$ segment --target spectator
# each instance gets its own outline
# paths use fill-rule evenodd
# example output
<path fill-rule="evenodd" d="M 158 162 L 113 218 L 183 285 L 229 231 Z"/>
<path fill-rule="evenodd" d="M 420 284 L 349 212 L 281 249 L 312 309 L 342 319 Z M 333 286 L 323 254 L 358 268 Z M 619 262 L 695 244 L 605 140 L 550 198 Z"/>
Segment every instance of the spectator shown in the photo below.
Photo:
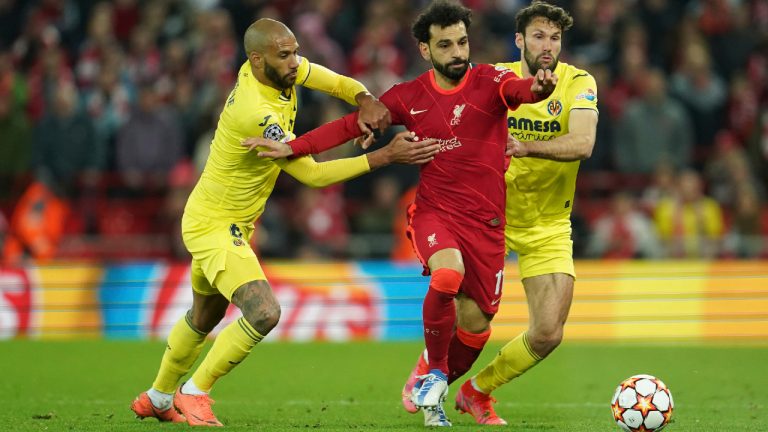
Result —
<path fill-rule="evenodd" d="M 668 163 L 677 169 L 688 167 L 692 161 L 692 141 L 690 120 L 684 108 L 677 102 L 667 96 L 665 78 L 660 70 L 652 69 L 646 73 L 643 82 L 643 98 L 629 103 L 624 114 L 615 131 L 614 141 L 622 144 L 615 147 L 615 158 L 619 169 L 626 173 L 641 173 L 650 174 L 661 163 Z"/>
<path fill-rule="evenodd" d="M 32 133 L 31 127 L 25 115 L 18 105 L 14 105 L 14 98 L 9 95 L 10 91 L 0 90 L 0 149 L 2 149 L 2 157 L 0 157 L 0 201 L 9 199 L 22 175 L 28 173 L 30 168 L 31 145 L 32 141 L 31 137 Z"/>
<path fill-rule="evenodd" d="M 663 244 L 666 256 L 678 258 L 715 258 L 719 256 L 723 232 L 723 220 L 721 208 L 715 200 L 703 195 L 701 178 L 697 172 L 687 169 L 678 176 L 677 183 L 678 189 L 675 197 L 663 199 L 656 208 L 654 216 L 657 231 Z"/>
<path fill-rule="evenodd" d="M 362 241 L 356 242 L 357 250 L 353 251 L 353 256 L 376 258 L 387 258 L 390 254 L 393 246 L 392 233 L 392 223 L 395 217 L 403 217 L 396 212 L 400 191 L 400 184 L 396 178 L 388 176 L 378 176 L 373 182 L 370 201 L 365 203 L 362 208 L 354 217 L 353 226 L 358 236 Z"/>
<path fill-rule="evenodd" d="M 761 257 L 763 253 L 768 251 L 765 246 L 765 243 L 762 237 L 763 231 L 761 226 L 762 222 L 761 217 L 761 207 L 757 195 L 754 190 L 747 186 L 739 189 L 736 193 L 735 203 L 733 218 L 730 229 L 726 235 L 724 248 L 727 254 L 739 258 L 757 258 Z"/>
<path fill-rule="evenodd" d="M 157 93 L 152 85 L 145 84 L 140 87 L 138 105 L 134 110 L 126 124 L 118 131 L 116 147 L 116 164 L 123 181 L 131 193 L 140 195 L 143 188 L 162 189 L 166 186 L 167 175 L 181 158 L 183 153 L 183 132 L 175 114 L 161 105 Z"/>
<path fill-rule="evenodd" d="M 587 248 L 587 255 L 594 258 L 619 258 L 623 259 L 640 258 L 656 258 L 660 256 L 660 248 L 652 221 L 643 213 L 637 210 L 634 198 L 627 193 L 619 192 L 613 196 L 611 210 L 596 221 Z"/>

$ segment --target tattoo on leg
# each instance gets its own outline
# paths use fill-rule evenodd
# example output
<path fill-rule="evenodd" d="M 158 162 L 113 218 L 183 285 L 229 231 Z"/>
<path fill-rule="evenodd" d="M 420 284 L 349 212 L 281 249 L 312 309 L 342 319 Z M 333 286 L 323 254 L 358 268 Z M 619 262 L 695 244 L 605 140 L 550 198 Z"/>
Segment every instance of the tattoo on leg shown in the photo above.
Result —
<path fill-rule="evenodd" d="M 232 298 L 232 302 L 240 309 L 244 317 L 253 328 L 263 335 L 268 334 L 277 324 L 279 320 L 281 311 L 278 303 L 272 292 L 271 288 L 268 282 L 263 280 L 249 282 L 236 290 Z"/>

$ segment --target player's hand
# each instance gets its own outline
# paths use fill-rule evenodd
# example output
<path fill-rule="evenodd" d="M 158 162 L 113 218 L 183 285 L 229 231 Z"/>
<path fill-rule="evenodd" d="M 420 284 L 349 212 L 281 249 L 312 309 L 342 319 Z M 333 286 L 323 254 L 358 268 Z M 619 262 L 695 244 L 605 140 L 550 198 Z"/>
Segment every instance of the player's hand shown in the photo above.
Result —
<path fill-rule="evenodd" d="M 386 106 L 373 96 L 368 95 L 360 99 L 359 104 L 359 113 L 357 123 L 363 135 L 367 137 L 361 145 L 365 150 L 373 141 L 373 130 L 376 129 L 381 133 L 391 124 L 391 115 Z"/>
<path fill-rule="evenodd" d="M 527 156 L 527 150 L 524 144 L 512 135 L 510 134 L 508 138 L 505 155 L 509 157 L 514 157 L 518 158 Z"/>
<path fill-rule="evenodd" d="M 555 87 L 557 83 L 558 79 L 557 75 L 548 69 L 539 69 L 534 77 L 533 83 L 531 87 L 531 91 L 536 94 L 545 95 L 551 94 Z"/>
<path fill-rule="evenodd" d="M 359 146 L 363 149 L 367 149 L 373 143 L 375 138 L 373 133 L 365 135 L 362 135 L 354 139 L 354 144 Z"/>
<path fill-rule="evenodd" d="M 389 143 L 385 148 L 388 150 L 388 158 L 391 163 L 395 163 L 419 165 L 432 161 L 440 149 L 440 144 L 433 138 L 421 140 L 417 137 L 414 132 L 405 131 L 397 134 Z"/>
<path fill-rule="evenodd" d="M 246 147 L 250 151 L 258 147 L 260 148 L 257 154 L 260 157 L 276 159 L 288 157 L 293 155 L 293 150 L 287 143 L 259 137 L 250 137 L 245 139 L 241 142 L 241 146 Z"/>

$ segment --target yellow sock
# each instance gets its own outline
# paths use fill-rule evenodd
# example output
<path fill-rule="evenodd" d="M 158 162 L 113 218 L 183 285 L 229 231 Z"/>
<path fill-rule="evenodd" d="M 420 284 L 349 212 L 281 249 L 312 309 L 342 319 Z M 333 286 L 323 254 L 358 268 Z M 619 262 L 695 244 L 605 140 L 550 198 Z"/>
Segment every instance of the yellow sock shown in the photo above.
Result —
<path fill-rule="evenodd" d="M 527 337 L 527 333 L 522 333 L 503 347 L 493 361 L 481 370 L 475 377 L 475 383 L 480 390 L 487 394 L 504 384 L 521 375 L 541 361 L 541 357 L 536 354 L 531 348 Z"/>
<path fill-rule="evenodd" d="M 153 388 L 164 393 L 174 393 L 180 379 L 187 374 L 198 357 L 205 342 L 206 334 L 199 331 L 193 327 L 186 314 L 176 323 L 169 334 L 166 347 L 157 376 L 153 384 Z"/>
<path fill-rule="evenodd" d="M 202 391 L 209 392 L 216 380 L 229 372 L 246 357 L 254 346 L 261 341 L 264 337 L 251 326 L 245 319 L 241 317 L 223 329 L 216 339 L 211 349 L 193 375 L 192 380 L 196 387 Z"/>

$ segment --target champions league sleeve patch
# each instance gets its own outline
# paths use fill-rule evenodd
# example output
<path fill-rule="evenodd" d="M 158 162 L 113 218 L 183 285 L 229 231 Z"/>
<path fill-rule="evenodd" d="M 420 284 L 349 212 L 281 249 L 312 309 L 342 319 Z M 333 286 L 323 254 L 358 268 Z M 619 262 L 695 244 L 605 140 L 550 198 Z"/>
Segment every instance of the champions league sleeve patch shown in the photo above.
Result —
<path fill-rule="evenodd" d="M 270 124 L 264 131 L 263 136 L 264 138 L 273 140 L 278 141 L 282 140 L 285 136 L 285 134 L 281 127 L 277 123 Z"/>

